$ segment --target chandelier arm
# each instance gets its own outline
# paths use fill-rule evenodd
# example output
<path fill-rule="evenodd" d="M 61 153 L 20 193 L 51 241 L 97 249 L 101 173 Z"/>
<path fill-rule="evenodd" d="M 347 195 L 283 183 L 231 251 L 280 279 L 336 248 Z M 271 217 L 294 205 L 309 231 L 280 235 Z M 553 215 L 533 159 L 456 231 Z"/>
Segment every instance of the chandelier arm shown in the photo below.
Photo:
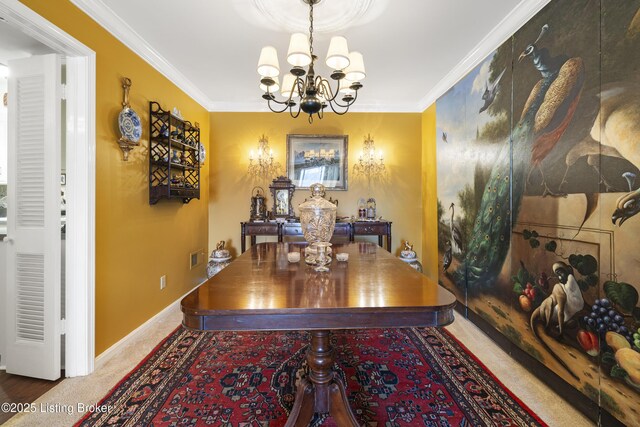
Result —
<path fill-rule="evenodd" d="M 274 99 L 270 99 L 266 101 L 269 108 L 272 112 L 279 113 L 285 112 L 288 107 L 289 109 L 289 105 L 285 102 L 281 102 Z M 274 109 L 271 104 L 271 101 L 275 102 L 275 103 L 280 105 L 284 105 L 284 107 L 280 110 Z"/>
<path fill-rule="evenodd" d="M 325 101 L 329 102 L 329 103 L 333 102 L 336 98 L 338 91 L 334 94 L 330 84 L 328 80 L 317 75 L 316 80 L 316 87 L 323 89 L 318 91 L 322 94 L 326 96 L 324 96 Z"/>
<path fill-rule="evenodd" d="M 348 105 L 343 111 L 341 111 L 336 109 L 333 102 L 332 101 L 329 105 L 334 113 L 338 115 L 343 115 L 347 113 L 349 109 Z"/>
<path fill-rule="evenodd" d="M 280 105 L 285 105 L 288 107 L 291 101 L 292 101 L 293 91 L 292 92 L 287 99 L 283 101 L 279 101 L 276 97 L 276 95 L 270 92 L 270 91 L 268 87 L 267 90 L 263 96 L 264 99 L 267 99 L 268 102 L 273 102 Z M 281 112 L 285 110 L 280 111 Z M 293 90 L 293 85 L 292 88 Z"/>
<path fill-rule="evenodd" d="M 293 113 L 292 107 L 291 106 L 290 113 L 290 114 L 292 118 L 296 118 L 300 115 L 301 111 L 301 109 L 299 105 L 296 113 Z"/>
<path fill-rule="evenodd" d="M 336 104 L 344 108 L 348 108 L 353 104 L 354 104 L 357 99 L 358 95 L 358 91 L 354 91 L 354 94 L 351 101 L 348 101 L 345 105 L 339 103 L 341 102 L 337 101 L 336 100 Z"/>

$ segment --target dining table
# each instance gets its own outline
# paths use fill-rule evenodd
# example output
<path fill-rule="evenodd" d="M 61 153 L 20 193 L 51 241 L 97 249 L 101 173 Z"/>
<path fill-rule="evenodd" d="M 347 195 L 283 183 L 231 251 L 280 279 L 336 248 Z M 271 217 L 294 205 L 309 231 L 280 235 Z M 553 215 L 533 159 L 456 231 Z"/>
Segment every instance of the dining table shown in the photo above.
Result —
<path fill-rule="evenodd" d="M 454 321 L 455 296 L 425 275 L 418 272 L 376 244 L 367 241 L 332 245 L 329 271 L 316 271 L 315 266 L 306 262 L 305 243 L 259 243 L 240 255 L 224 269 L 187 295 L 181 302 L 184 327 L 195 330 L 238 331 L 271 331 L 294 330 L 308 331 L 309 341 L 306 358 L 310 373 L 298 383 L 294 403 L 285 426 L 308 426 L 315 413 L 330 415 L 338 426 L 360 426 L 349 405 L 344 385 L 332 369 L 335 359 L 331 343 L 331 331 L 345 329 L 423 327 L 442 327 Z M 288 262 L 290 252 L 300 252 L 300 262 Z M 337 261 L 337 253 L 345 253 L 349 258 L 345 261 Z"/>

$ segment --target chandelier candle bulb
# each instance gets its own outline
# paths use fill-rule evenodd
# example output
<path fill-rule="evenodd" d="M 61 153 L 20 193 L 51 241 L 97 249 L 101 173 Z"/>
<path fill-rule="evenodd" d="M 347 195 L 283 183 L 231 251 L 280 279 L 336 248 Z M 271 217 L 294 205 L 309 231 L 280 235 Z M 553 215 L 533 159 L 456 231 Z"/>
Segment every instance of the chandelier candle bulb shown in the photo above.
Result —
<path fill-rule="evenodd" d="M 279 84 L 279 80 L 277 76 L 273 76 L 275 77 L 267 77 L 260 82 L 260 89 L 266 92 L 272 93 L 278 91 L 280 87 Z M 271 84 L 267 84 L 266 82 L 267 81 Z"/>
<path fill-rule="evenodd" d="M 350 63 L 349 56 L 348 47 L 346 38 L 339 36 L 335 36 L 331 38 L 329 49 L 327 54 L 326 63 L 331 69 L 336 70 L 342 70 L 347 67 Z"/>
<path fill-rule="evenodd" d="M 265 77 L 275 77 L 279 75 L 279 62 L 277 56 L 277 50 L 272 46 L 266 46 L 262 48 L 259 60 L 257 69 L 260 76 Z"/>
<path fill-rule="evenodd" d="M 294 75 L 289 73 L 284 76 L 281 91 L 282 96 L 288 99 L 291 97 L 298 97 L 299 95 L 298 88 L 296 83 L 296 79 Z"/>
<path fill-rule="evenodd" d="M 287 58 L 289 64 L 295 67 L 303 67 L 309 65 L 312 61 L 309 41 L 306 35 L 302 33 L 295 33 L 291 35 Z"/>
<path fill-rule="evenodd" d="M 349 66 L 345 70 L 345 79 L 354 82 L 358 82 L 364 79 L 366 75 L 364 64 L 363 56 L 360 52 L 354 51 L 349 53 Z"/>

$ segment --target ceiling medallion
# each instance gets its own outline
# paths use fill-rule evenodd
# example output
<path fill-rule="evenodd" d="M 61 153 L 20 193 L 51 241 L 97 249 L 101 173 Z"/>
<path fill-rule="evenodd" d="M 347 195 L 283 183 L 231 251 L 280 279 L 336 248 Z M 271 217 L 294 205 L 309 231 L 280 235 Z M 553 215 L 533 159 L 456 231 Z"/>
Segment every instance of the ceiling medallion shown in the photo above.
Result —
<path fill-rule="evenodd" d="M 339 32 L 357 24 L 378 7 L 373 7 L 374 0 L 323 0 L 315 11 L 314 24 L 314 30 L 319 33 Z M 308 5 L 303 1 L 297 0 L 252 0 L 253 5 L 267 20 L 281 30 L 288 32 L 306 32 L 309 26 L 308 15 Z"/>

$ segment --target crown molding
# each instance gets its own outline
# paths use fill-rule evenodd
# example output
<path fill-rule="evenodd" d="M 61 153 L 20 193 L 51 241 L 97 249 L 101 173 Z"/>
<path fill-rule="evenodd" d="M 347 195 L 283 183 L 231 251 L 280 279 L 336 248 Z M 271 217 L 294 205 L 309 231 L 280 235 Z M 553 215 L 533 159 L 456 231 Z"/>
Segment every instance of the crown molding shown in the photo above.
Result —
<path fill-rule="evenodd" d="M 116 14 L 101 0 L 70 0 L 72 3 L 109 32 L 131 50 L 143 59 L 204 108 L 210 111 L 211 99 L 153 48 L 136 32 Z"/>
<path fill-rule="evenodd" d="M 518 30 L 546 5 L 552 0 L 521 0 L 521 2 L 484 37 L 453 69 L 430 90 L 419 102 L 417 110 L 421 111 L 425 110 L 498 47 Z"/>
<path fill-rule="evenodd" d="M 360 113 L 420 113 L 424 110 L 419 109 L 413 104 L 361 104 L 355 103 L 349 110 L 349 112 Z M 209 112 L 270 112 L 266 102 L 257 99 L 255 102 L 213 102 L 209 104 Z M 329 107 L 326 113 L 332 113 Z"/>
<path fill-rule="evenodd" d="M 213 112 L 265 112 L 269 111 L 266 105 L 260 101 L 235 103 L 231 102 L 215 102 L 211 99 L 183 74 L 154 49 L 136 32 L 108 7 L 103 0 L 69 0 L 76 6 L 110 33 L 208 111 Z M 552 0 L 521 0 L 519 4 L 488 34 L 441 80 L 416 104 L 381 105 L 377 104 L 361 104 L 353 107 L 350 111 L 357 112 L 403 112 L 407 113 L 422 112 L 427 108 L 484 59 L 489 54 L 527 22 Z"/>

